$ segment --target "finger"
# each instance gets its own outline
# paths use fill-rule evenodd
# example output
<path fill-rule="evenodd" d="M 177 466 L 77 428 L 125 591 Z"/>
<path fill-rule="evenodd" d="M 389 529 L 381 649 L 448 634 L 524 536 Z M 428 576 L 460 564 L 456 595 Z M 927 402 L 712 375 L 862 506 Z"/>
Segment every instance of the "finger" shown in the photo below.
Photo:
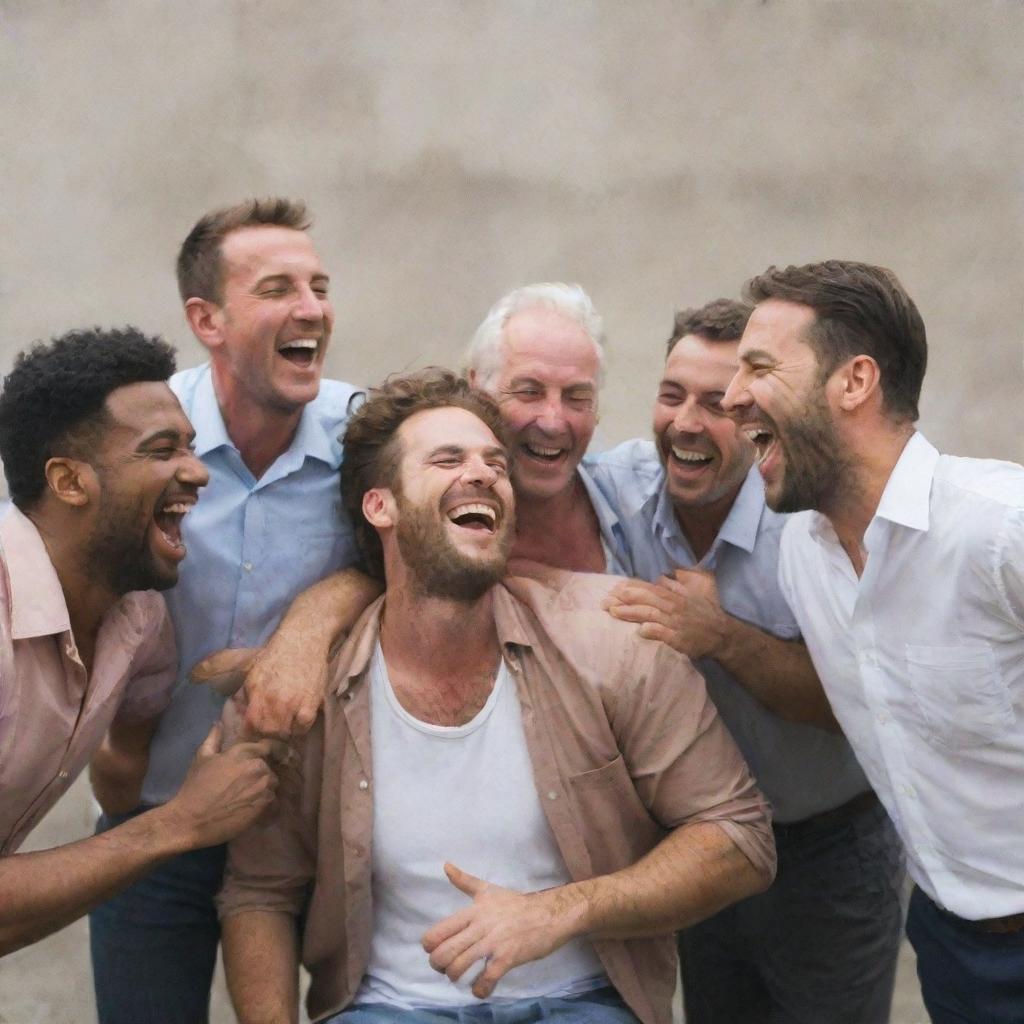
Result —
<path fill-rule="evenodd" d="M 237 756 L 257 758 L 267 761 L 286 763 L 292 759 L 292 749 L 286 742 L 276 738 L 265 737 L 257 740 L 244 741 L 235 745 L 231 750 L 239 752 Z"/>
<path fill-rule="evenodd" d="M 490 950 L 485 940 L 481 939 L 470 946 L 451 961 L 444 973 L 453 982 L 457 982 L 474 963 L 483 960 L 486 968 L 486 959 Z"/>
<path fill-rule="evenodd" d="M 225 649 L 211 655 L 197 663 L 190 672 L 190 679 L 193 684 L 207 685 L 223 696 L 229 696 L 238 690 L 243 684 L 247 673 L 259 652 L 259 648 Z"/>
<path fill-rule="evenodd" d="M 623 621 L 637 623 L 642 623 L 654 621 L 664 621 L 665 613 L 660 609 L 650 605 L 617 604 L 607 609 L 612 616 Z"/>
<path fill-rule="evenodd" d="M 611 603 L 623 605 L 640 605 L 656 607 L 666 613 L 670 613 L 678 608 L 679 602 L 678 597 L 667 587 L 648 585 L 643 590 L 633 589 L 625 591 Z"/>
<path fill-rule="evenodd" d="M 274 709 L 267 699 L 259 696 L 254 696 L 246 711 L 243 729 L 246 738 L 269 737 L 285 740 L 291 736 L 291 718 L 289 713 L 283 709 Z"/>
<path fill-rule="evenodd" d="M 608 599 L 619 602 L 632 602 L 645 599 L 648 594 L 656 589 L 654 585 L 645 581 L 629 580 L 617 585 L 608 592 Z"/>
<path fill-rule="evenodd" d="M 475 896 L 485 888 L 488 883 L 464 871 L 453 864 L 446 862 L 444 866 L 444 870 L 450 882 L 462 892 L 470 896 Z"/>
<path fill-rule="evenodd" d="M 213 726 L 198 750 L 198 754 L 205 758 L 216 754 L 220 751 L 223 731 L 222 723 L 218 720 Z"/>
<path fill-rule="evenodd" d="M 679 631 L 668 627 L 660 623 L 649 622 L 642 625 L 639 630 L 640 637 L 663 642 L 689 657 L 691 652 Z"/>
<path fill-rule="evenodd" d="M 308 732 L 316 720 L 320 706 L 320 701 L 312 701 L 305 704 L 297 710 L 293 719 L 291 732 L 292 736 L 301 736 Z"/>
<path fill-rule="evenodd" d="M 435 970 L 441 973 L 448 973 L 449 966 L 482 938 L 482 927 L 478 922 L 472 921 L 463 928 L 435 947 L 429 955 L 430 966 Z"/>
<path fill-rule="evenodd" d="M 431 927 L 422 937 L 421 943 L 425 951 L 430 954 L 452 936 L 469 926 L 472 922 L 472 907 L 467 907 L 444 919 Z"/>
<path fill-rule="evenodd" d="M 511 963 L 493 955 L 486 963 L 484 969 L 473 982 L 472 989 L 473 995 L 480 999 L 485 999 L 490 996 L 499 980 L 515 965 Z"/>

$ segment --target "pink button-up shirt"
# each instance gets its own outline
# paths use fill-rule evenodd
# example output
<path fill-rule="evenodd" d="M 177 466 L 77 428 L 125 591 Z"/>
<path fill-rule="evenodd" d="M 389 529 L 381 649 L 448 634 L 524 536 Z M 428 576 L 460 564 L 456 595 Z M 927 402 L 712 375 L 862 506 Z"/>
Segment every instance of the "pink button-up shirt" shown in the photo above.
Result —
<path fill-rule="evenodd" d="M 13 506 L 0 523 L 0 855 L 12 854 L 88 763 L 115 717 L 136 720 L 156 717 L 168 704 L 176 675 L 177 660 L 172 628 L 162 598 L 154 592 L 128 593 L 108 611 L 100 626 L 91 677 L 79 658 L 61 585 L 36 527 Z"/>
<path fill-rule="evenodd" d="M 581 880 L 629 867 L 677 826 L 710 821 L 723 830 L 768 882 L 775 871 L 775 856 L 769 810 L 690 661 L 663 643 L 639 638 L 634 627 L 610 617 L 600 606 L 615 578 L 565 573 L 557 587 L 511 578 L 494 589 L 494 616 L 503 654 L 515 680 L 538 796 L 571 877 Z M 253 826 L 230 844 L 228 874 L 219 900 L 222 917 L 254 910 L 305 916 L 301 958 L 313 977 L 307 1004 L 311 1018 L 322 1019 L 349 1004 L 367 966 L 373 923 L 371 898 L 373 787 L 368 670 L 383 604 L 381 599 L 365 613 L 333 666 L 334 687 L 314 728 L 302 742 L 302 771 L 282 777 L 277 816 Z M 613 985 L 644 1024 L 670 1024 L 677 965 L 673 934 L 624 940 L 595 939 L 592 944 Z"/>

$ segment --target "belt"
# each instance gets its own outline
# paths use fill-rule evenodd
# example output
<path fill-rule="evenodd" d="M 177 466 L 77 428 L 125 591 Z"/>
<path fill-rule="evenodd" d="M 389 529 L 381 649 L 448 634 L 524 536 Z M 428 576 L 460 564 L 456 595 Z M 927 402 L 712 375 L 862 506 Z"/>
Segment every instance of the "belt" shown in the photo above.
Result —
<path fill-rule="evenodd" d="M 947 910 L 929 898 L 930 901 L 942 915 L 964 929 L 975 933 L 1002 934 L 1012 934 L 1024 931 L 1024 912 L 994 918 L 975 920 L 965 919 Z"/>
<path fill-rule="evenodd" d="M 793 823 L 774 823 L 773 828 L 777 836 L 785 838 L 794 838 L 803 833 L 842 824 L 879 805 L 878 797 L 873 789 L 868 789 L 835 808 L 820 813 Z"/>

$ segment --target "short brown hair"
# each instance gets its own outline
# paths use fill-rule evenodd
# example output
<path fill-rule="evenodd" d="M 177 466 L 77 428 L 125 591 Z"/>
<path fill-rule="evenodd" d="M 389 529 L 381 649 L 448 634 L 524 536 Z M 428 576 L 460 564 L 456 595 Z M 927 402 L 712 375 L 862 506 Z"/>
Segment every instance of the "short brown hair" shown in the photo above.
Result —
<path fill-rule="evenodd" d="M 688 308 L 676 312 L 672 334 L 667 343 L 666 356 L 670 355 L 677 342 L 687 335 L 695 335 L 710 341 L 736 341 L 741 337 L 753 308 L 749 303 L 723 298 L 719 298 L 699 307 Z"/>
<path fill-rule="evenodd" d="M 463 378 L 441 367 L 428 367 L 415 373 L 389 376 L 380 387 L 371 389 L 369 397 L 350 420 L 343 439 L 344 456 L 341 468 L 341 487 L 343 504 L 349 515 L 367 571 L 383 579 L 383 553 L 379 536 L 363 515 L 362 504 L 365 493 L 375 487 L 396 487 L 401 451 L 395 437 L 402 423 L 418 412 L 437 408 L 458 407 L 473 413 L 491 430 L 502 445 L 508 447 L 505 431 L 498 406 L 488 394 L 473 387 Z"/>
<path fill-rule="evenodd" d="M 841 362 L 859 354 L 869 355 L 879 365 L 884 406 L 891 415 L 914 422 L 918 417 L 918 403 L 927 361 L 926 331 L 919 311 L 893 272 L 885 268 L 852 261 L 832 260 L 780 270 L 774 266 L 746 283 L 743 294 L 755 303 L 775 298 L 812 307 L 816 317 L 805 338 L 814 350 L 824 377 L 829 375 Z"/>
<path fill-rule="evenodd" d="M 227 235 L 242 228 L 260 226 L 280 226 L 306 232 L 312 224 L 304 202 L 278 197 L 250 199 L 206 214 L 194 226 L 181 246 L 176 264 L 179 292 L 183 302 L 195 297 L 218 303 L 222 299 L 223 268 L 221 256 L 221 244 Z"/>

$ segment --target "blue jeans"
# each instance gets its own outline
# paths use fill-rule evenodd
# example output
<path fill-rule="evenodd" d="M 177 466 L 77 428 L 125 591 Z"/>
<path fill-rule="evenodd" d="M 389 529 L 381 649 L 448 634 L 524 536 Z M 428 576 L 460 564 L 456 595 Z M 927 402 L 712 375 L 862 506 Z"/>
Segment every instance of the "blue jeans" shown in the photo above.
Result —
<path fill-rule="evenodd" d="M 924 1003 L 934 1024 L 1020 1024 L 1024 1019 L 1024 931 L 1005 934 L 993 934 L 974 930 L 943 912 L 916 886 L 912 894 L 906 932 L 917 956 L 917 967 Z"/>
<path fill-rule="evenodd" d="M 324 1024 L 532 1024 L 543 1021 L 556 1021 L 565 1024 L 638 1024 L 638 1020 L 612 986 L 607 986 L 567 998 L 544 997 L 495 1003 L 484 1002 L 457 1007 L 407 1010 L 385 1004 L 356 1004 L 329 1018 Z"/>
<path fill-rule="evenodd" d="M 204 1024 L 208 1020 L 210 992 L 221 930 L 212 898 L 221 886 L 227 847 L 219 846 L 190 852 L 169 860 L 112 899 L 94 909 L 90 915 L 90 947 L 99 1024 Z M 142 807 L 128 816 L 100 817 L 96 832 L 104 831 L 143 811 Z"/>
<path fill-rule="evenodd" d="M 840 821 L 815 819 L 775 828 L 778 862 L 777 879 L 766 892 L 747 899 L 679 934 L 686 1024 L 887 1024 L 889 1017 L 902 924 L 900 895 L 904 873 L 903 849 L 883 808 L 876 802 Z"/>

